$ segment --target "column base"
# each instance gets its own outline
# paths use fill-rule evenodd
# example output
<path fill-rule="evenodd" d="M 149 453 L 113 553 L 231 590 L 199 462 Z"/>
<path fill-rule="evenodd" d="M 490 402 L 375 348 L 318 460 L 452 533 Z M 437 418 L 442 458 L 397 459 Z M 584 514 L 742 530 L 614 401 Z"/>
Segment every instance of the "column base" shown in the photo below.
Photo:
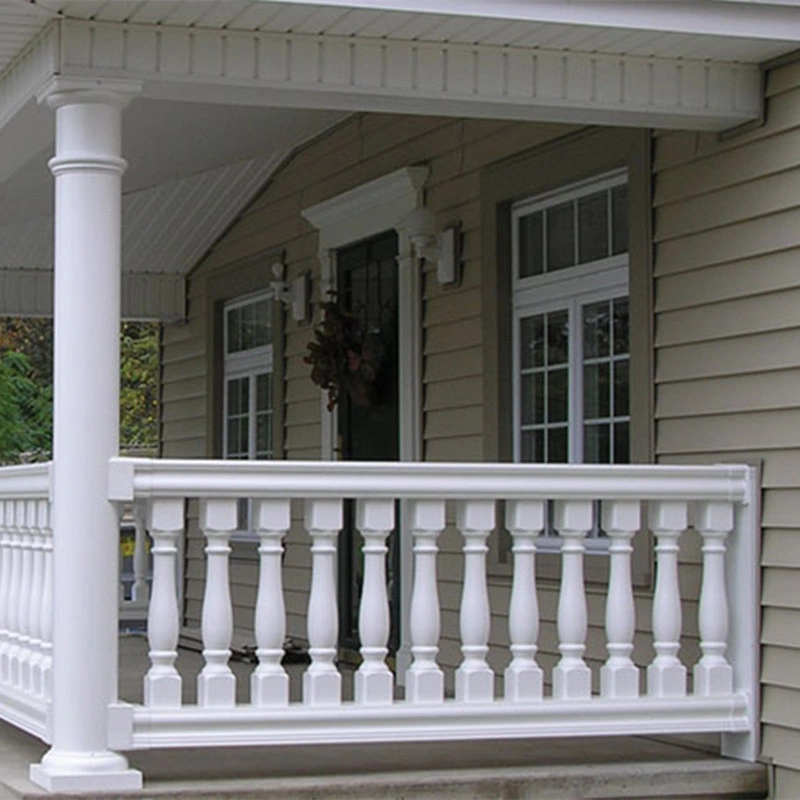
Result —
<path fill-rule="evenodd" d="M 539 701 L 543 696 L 543 674 L 541 669 L 534 665 L 514 666 L 513 663 L 504 672 L 504 696 L 507 701 L 518 702 Z"/>
<path fill-rule="evenodd" d="M 559 700 L 580 699 L 587 699 L 591 697 L 591 671 L 582 661 L 578 664 L 558 665 L 554 668 L 552 675 L 552 697 Z"/>
<path fill-rule="evenodd" d="M 111 751 L 91 752 L 49 751 L 44 755 L 41 762 L 30 766 L 29 777 L 32 782 L 50 792 L 76 793 L 81 792 L 97 792 L 134 791 L 142 789 L 142 772 L 129 768 L 127 760 L 121 755 Z"/>
<path fill-rule="evenodd" d="M 457 701 L 468 703 L 491 703 L 494 699 L 494 690 L 495 676 L 493 671 L 486 665 L 471 667 L 459 667 L 456 672 L 455 679 L 455 696 Z"/>
<path fill-rule="evenodd" d="M 406 674 L 406 684 L 405 697 L 407 701 L 417 704 L 442 703 L 444 698 L 444 675 L 438 667 L 419 667 L 415 669 L 413 664 Z"/>
<path fill-rule="evenodd" d="M 357 704 L 370 705 L 387 705 L 393 702 L 394 693 L 393 676 L 387 667 L 382 668 L 364 670 L 364 665 L 354 674 L 354 699 Z"/>

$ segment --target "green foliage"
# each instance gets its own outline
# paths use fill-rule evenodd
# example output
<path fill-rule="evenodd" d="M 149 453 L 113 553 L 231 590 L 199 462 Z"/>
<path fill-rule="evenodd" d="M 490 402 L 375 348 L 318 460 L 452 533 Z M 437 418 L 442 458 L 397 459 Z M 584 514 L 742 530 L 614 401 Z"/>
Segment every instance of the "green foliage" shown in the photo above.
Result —
<path fill-rule="evenodd" d="M 45 319 L 10 319 L 0 319 L 0 464 L 18 462 L 24 453 L 26 460 L 49 458 L 52 451 L 53 341 L 52 321 Z M 158 444 L 158 358 L 159 352 L 158 325 L 149 323 L 123 323 L 120 340 L 120 440 L 122 449 L 135 449 L 156 452 Z"/>
<path fill-rule="evenodd" d="M 29 359 L 21 352 L 7 351 L 0 356 L 0 464 L 16 463 L 23 452 L 30 458 L 47 457 L 51 450 L 52 422 L 52 386 L 43 386 L 35 381 Z"/>
<path fill-rule="evenodd" d="M 121 337 L 120 390 L 120 440 L 122 449 L 140 448 L 155 451 L 158 445 L 158 411 L 159 349 L 158 326 L 153 323 L 126 323 L 122 325 Z"/>

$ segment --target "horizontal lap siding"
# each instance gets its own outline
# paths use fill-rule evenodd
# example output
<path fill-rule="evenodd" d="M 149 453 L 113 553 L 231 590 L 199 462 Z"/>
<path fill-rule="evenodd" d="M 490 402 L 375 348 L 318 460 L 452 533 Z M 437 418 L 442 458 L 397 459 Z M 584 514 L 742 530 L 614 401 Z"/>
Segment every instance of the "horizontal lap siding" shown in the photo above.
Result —
<path fill-rule="evenodd" d="M 168 329 L 163 350 L 165 399 L 163 434 L 165 453 L 190 457 L 213 455 L 213 445 L 207 440 L 210 380 L 206 355 L 207 283 L 233 275 L 243 261 L 266 252 L 284 251 L 289 278 L 308 270 L 313 274 L 313 302 L 318 304 L 320 287 L 316 231 L 300 216 L 300 210 L 403 167 L 425 163 L 430 169 L 425 202 L 436 212 L 440 227 L 459 220 L 464 236 L 464 273 L 459 286 L 441 287 L 429 267 L 423 279 L 423 412 L 424 459 L 428 460 L 479 461 L 484 457 L 481 315 L 480 212 L 480 170 L 491 163 L 575 130 L 568 126 L 373 114 L 356 116 L 296 153 L 204 259 L 189 281 L 190 311 L 188 325 Z M 291 459 L 314 459 L 320 457 L 320 392 L 311 382 L 303 360 L 313 327 L 287 322 L 283 356 L 284 456 Z M 297 519 L 287 539 L 285 566 L 288 632 L 295 637 L 305 637 L 304 609 L 309 583 L 308 537 Z M 187 556 L 186 625 L 199 628 L 204 571 L 202 544 L 194 524 Z M 231 563 L 232 590 L 235 599 L 249 602 L 253 595 L 252 568 L 244 556 Z M 447 610 L 442 649 L 444 660 L 453 666 L 459 661 L 457 608 Z M 507 586 L 493 590 L 493 643 L 506 644 Z M 247 638 L 252 610 L 235 603 L 237 639 Z M 443 555 L 460 559 L 458 537 L 445 537 Z"/>
<path fill-rule="evenodd" d="M 655 138 L 654 175 L 656 406 L 656 447 L 659 460 L 680 463 L 746 460 L 763 464 L 762 601 L 762 654 L 763 752 L 776 763 L 776 797 L 796 797 L 800 787 L 800 608 L 797 589 L 800 572 L 800 281 L 800 64 L 775 69 L 769 74 L 767 120 L 763 128 L 720 142 L 712 135 L 679 132 Z"/>

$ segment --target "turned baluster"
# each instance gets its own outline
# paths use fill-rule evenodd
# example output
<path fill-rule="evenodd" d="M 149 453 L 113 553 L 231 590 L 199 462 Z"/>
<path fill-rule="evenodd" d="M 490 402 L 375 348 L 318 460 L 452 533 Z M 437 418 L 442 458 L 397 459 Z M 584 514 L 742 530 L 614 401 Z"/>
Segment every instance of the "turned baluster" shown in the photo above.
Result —
<path fill-rule="evenodd" d="M 291 509 L 289 500 L 276 499 L 253 500 L 253 511 L 259 542 L 260 569 L 254 624 L 257 649 L 258 665 L 251 677 L 251 702 L 258 706 L 283 706 L 289 703 L 289 677 L 281 662 L 283 657 L 286 626 L 281 564 L 283 549 L 282 541 L 291 524 Z"/>
<path fill-rule="evenodd" d="M 725 502 L 709 502 L 696 505 L 693 521 L 694 527 L 702 537 L 703 573 L 698 616 L 702 657 L 694 668 L 694 694 L 706 696 L 729 695 L 733 690 L 733 671 L 724 654 L 727 646 L 729 618 L 725 579 L 725 565 L 726 539 L 733 527 L 733 504 Z"/>
<path fill-rule="evenodd" d="M 545 502 L 540 500 L 527 501 L 508 501 L 506 507 L 506 527 L 512 537 L 513 575 L 509 611 L 509 634 L 512 659 L 504 674 L 505 698 L 511 701 L 525 701 L 541 699 L 543 692 L 543 674 L 535 659 L 539 628 L 539 614 L 535 574 L 535 539 L 544 528 Z"/>
<path fill-rule="evenodd" d="M 682 618 L 678 573 L 679 538 L 687 525 L 687 504 L 682 502 L 665 502 L 651 502 L 649 512 L 649 525 L 656 538 L 656 584 L 653 605 L 653 627 L 655 658 L 647 669 L 648 695 L 655 697 L 673 697 L 686 695 L 686 669 L 677 656 L 680 646 Z"/>
<path fill-rule="evenodd" d="M 12 549 L 14 502 L 10 500 L 0 501 L 0 646 L 0 681 L 5 682 L 7 678 L 6 668 L 10 643 L 10 610 L 11 570 L 13 555 Z"/>
<path fill-rule="evenodd" d="M 17 610 L 17 621 L 16 625 L 19 635 L 19 654 L 15 672 L 12 676 L 12 683 L 25 692 L 28 688 L 26 683 L 30 675 L 31 642 L 30 629 L 30 611 L 33 592 L 33 545 L 35 537 L 34 530 L 36 523 L 36 500 L 29 500 L 24 502 L 21 532 L 21 549 L 22 553 L 21 564 L 20 600 Z"/>
<path fill-rule="evenodd" d="M 133 565 L 134 580 L 131 591 L 131 601 L 144 606 L 148 605 L 150 591 L 147 579 L 147 569 L 148 563 L 146 522 L 145 518 L 146 510 L 141 504 L 137 502 L 134 516 L 135 538 L 134 542 Z"/>
<path fill-rule="evenodd" d="M 207 557 L 205 590 L 202 611 L 202 629 L 204 666 L 197 680 L 198 704 L 202 706 L 231 707 L 235 705 L 236 679 L 228 663 L 233 632 L 233 614 L 229 580 L 229 558 L 231 550 L 229 540 L 237 525 L 237 499 L 201 499 L 200 506 L 200 525 L 206 539 L 205 553 Z"/>
<path fill-rule="evenodd" d="M 32 501 L 31 518 L 29 533 L 31 540 L 31 586 L 27 614 L 27 626 L 29 649 L 27 661 L 23 662 L 22 685 L 25 691 L 38 695 L 40 691 L 39 685 L 41 666 L 41 614 L 42 582 L 44 573 L 42 524 L 46 521 L 46 511 L 43 515 L 42 507 L 46 505 L 46 501 Z"/>
<path fill-rule="evenodd" d="M 456 672 L 456 699 L 463 702 L 492 702 L 494 694 L 494 674 L 486 660 L 490 627 L 490 609 L 486 571 L 487 538 L 495 523 L 495 501 L 468 500 L 458 503 L 457 524 L 464 540 L 464 577 L 460 613 L 460 628 L 463 659 Z"/>
<path fill-rule="evenodd" d="M 40 615 L 41 661 L 41 673 L 39 681 L 39 694 L 46 699 L 50 699 L 51 695 L 53 608 L 54 599 L 53 590 L 53 543 L 52 520 L 52 504 L 48 501 L 42 501 L 41 508 L 40 529 L 42 536 L 43 572 L 42 585 L 42 594 Z"/>
<path fill-rule="evenodd" d="M 181 704 L 182 680 L 175 666 L 179 633 L 179 611 L 177 597 L 176 575 L 179 539 L 183 532 L 184 524 L 184 498 L 159 498 L 150 501 L 146 510 L 148 527 L 152 538 L 153 572 L 153 584 L 148 613 L 147 631 L 149 650 L 150 666 L 144 678 L 144 702 L 146 706 L 157 708 L 179 708 Z M 145 523 L 140 519 L 143 529 Z"/>
<path fill-rule="evenodd" d="M 553 697 L 559 699 L 583 699 L 591 696 L 591 671 L 583 659 L 587 632 L 587 608 L 583 568 L 586 535 L 593 525 L 593 502 L 584 500 L 556 501 L 554 523 L 562 540 L 561 552 L 562 562 L 561 583 L 557 615 L 557 628 L 561 657 L 553 671 Z"/>
<path fill-rule="evenodd" d="M 635 611 L 631 572 L 632 540 L 641 523 L 641 507 L 639 501 L 604 501 L 602 507 L 602 526 L 609 540 L 610 571 L 605 620 L 608 657 L 600 672 L 601 696 L 612 698 L 630 698 L 639 696 L 639 671 L 631 659 L 635 626 Z"/>
<path fill-rule="evenodd" d="M 29 626 L 31 641 L 31 654 L 29 666 L 29 673 L 26 684 L 30 692 L 37 696 L 41 696 L 42 692 L 43 639 L 42 622 L 42 610 L 45 594 L 45 548 L 46 529 L 49 523 L 49 503 L 45 500 L 36 501 L 33 552 L 33 590 L 29 614 Z"/>
<path fill-rule="evenodd" d="M 303 701 L 310 705 L 338 705 L 341 701 L 341 676 L 334 663 L 337 652 L 338 636 L 338 611 L 336 591 L 336 564 L 337 538 L 342 525 L 342 500 L 312 499 L 305 502 L 305 526 L 312 540 L 312 575 L 307 618 L 310 664 L 303 677 Z"/>
<path fill-rule="evenodd" d="M 12 685 L 16 684 L 20 652 L 20 635 L 18 625 L 22 585 L 22 547 L 25 501 L 14 501 L 14 509 L 11 548 L 11 566 L 8 621 L 9 645 L 5 664 L 1 668 L 6 681 Z"/>
<path fill-rule="evenodd" d="M 393 676 L 385 662 L 388 651 L 387 645 L 390 631 L 390 618 L 386 579 L 386 540 L 394 525 L 394 499 L 369 499 L 357 501 L 356 524 L 363 537 L 364 575 L 359 610 L 359 632 L 361 643 L 360 651 L 363 660 L 354 677 L 354 698 L 357 703 L 368 705 L 390 704 L 393 699 Z"/>
<path fill-rule="evenodd" d="M 437 539 L 445 523 L 445 502 L 436 500 L 410 501 L 408 505 L 409 525 L 413 539 L 414 570 L 409 619 L 411 650 L 413 660 L 406 675 L 406 699 L 412 703 L 437 703 L 442 701 L 444 696 L 444 674 L 436 662 L 441 623 L 436 571 Z"/>

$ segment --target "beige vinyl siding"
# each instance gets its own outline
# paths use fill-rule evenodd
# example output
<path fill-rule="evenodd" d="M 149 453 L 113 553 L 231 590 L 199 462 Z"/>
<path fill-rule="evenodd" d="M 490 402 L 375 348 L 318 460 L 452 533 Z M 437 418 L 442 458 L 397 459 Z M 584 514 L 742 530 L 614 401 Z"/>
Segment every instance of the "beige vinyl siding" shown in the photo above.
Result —
<path fill-rule="evenodd" d="M 166 329 L 164 348 L 164 454 L 194 457 L 219 455 L 218 444 L 212 441 L 214 385 L 212 370 L 209 285 L 222 285 L 238 273 L 241 264 L 266 253 L 283 251 L 289 277 L 311 270 L 315 305 L 321 299 L 316 231 L 300 216 L 300 210 L 407 165 L 426 164 L 430 169 L 425 202 L 436 211 L 440 226 L 460 221 L 464 238 L 464 273 L 459 286 L 441 287 L 429 268 L 424 275 L 423 306 L 423 443 L 425 460 L 479 461 L 484 459 L 482 309 L 481 304 L 480 171 L 489 164 L 575 130 L 571 126 L 370 114 L 355 116 L 298 152 L 276 174 L 265 189 L 200 264 L 189 280 L 189 324 Z M 302 362 L 313 327 L 287 321 L 283 353 L 283 456 L 292 459 L 320 458 L 322 404 L 319 390 L 309 381 L 309 367 Z M 287 616 L 290 636 L 305 637 L 304 610 L 310 578 L 309 538 L 300 525 L 300 507 L 287 542 L 284 578 L 287 589 Z M 460 540 L 453 532 L 442 539 L 445 634 L 442 647 L 444 661 L 452 667 L 461 659 L 456 643 L 461 566 Z M 230 573 L 235 607 L 236 643 L 243 643 L 250 635 L 254 573 L 245 546 L 238 544 Z M 199 628 L 203 583 L 204 558 L 197 524 L 191 524 L 187 552 L 185 621 L 188 628 Z M 505 621 L 509 586 L 492 588 L 492 642 L 507 644 Z"/>
<path fill-rule="evenodd" d="M 686 463 L 745 460 L 763 465 L 762 600 L 762 655 L 763 753 L 776 764 L 775 796 L 797 798 L 800 788 L 800 597 L 797 590 L 800 575 L 800 289 L 800 64 L 793 64 L 769 72 L 766 124 L 761 128 L 721 141 L 708 134 L 672 133 L 654 139 L 654 240 L 656 399 L 656 452 L 659 460 Z"/>
<path fill-rule="evenodd" d="M 187 325 L 170 325 L 163 328 L 160 357 L 161 371 L 161 452 L 163 457 L 187 458 L 201 457 L 206 454 L 205 447 L 206 416 L 208 405 L 206 390 L 206 346 L 203 327 L 195 317 Z M 197 307 L 196 292 L 190 299 L 190 310 Z"/>

